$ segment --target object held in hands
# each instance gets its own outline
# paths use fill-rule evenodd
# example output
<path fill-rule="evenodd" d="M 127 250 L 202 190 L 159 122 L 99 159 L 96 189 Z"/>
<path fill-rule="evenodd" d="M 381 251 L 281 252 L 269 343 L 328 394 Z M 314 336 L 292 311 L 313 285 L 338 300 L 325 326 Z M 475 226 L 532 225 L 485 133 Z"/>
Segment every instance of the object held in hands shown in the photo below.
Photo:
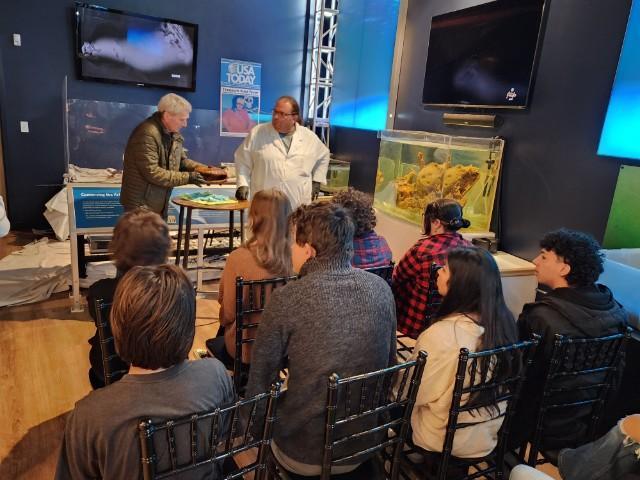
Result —
<path fill-rule="evenodd" d="M 205 166 L 203 167 L 196 167 L 195 171 L 201 174 L 205 181 L 209 183 L 219 183 L 224 181 L 227 179 L 228 175 L 226 170 L 222 168 L 213 166 Z"/>
<path fill-rule="evenodd" d="M 236 199 L 242 201 L 247 200 L 247 199 L 249 195 L 249 188 L 246 186 L 241 186 L 237 188 L 235 195 Z"/>

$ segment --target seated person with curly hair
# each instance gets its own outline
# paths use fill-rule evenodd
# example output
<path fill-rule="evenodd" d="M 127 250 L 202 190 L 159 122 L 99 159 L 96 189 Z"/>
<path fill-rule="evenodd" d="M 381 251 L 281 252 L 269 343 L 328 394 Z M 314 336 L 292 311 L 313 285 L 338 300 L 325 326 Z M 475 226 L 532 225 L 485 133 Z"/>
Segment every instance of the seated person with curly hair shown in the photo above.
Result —
<path fill-rule="evenodd" d="M 333 202 L 345 208 L 350 214 L 354 222 L 356 229 L 353 241 L 354 254 L 351 263 L 356 268 L 367 268 L 385 266 L 390 264 L 392 259 L 392 253 L 385 239 L 374 231 L 376 224 L 376 215 L 372 206 L 373 200 L 371 196 L 365 193 L 349 187 L 349 189 L 338 193 L 334 197 Z"/>
<path fill-rule="evenodd" d="M 593 338 L 615 334 L 624 331 L 627 321 L 627 313 L 615 300 L 612 293 L 606 286 L 596 283 L 603 270 L 603 259 L 599 245 L 593 237 L 581 232 L 562 229 L 545 234 L 540 243 L 541 252 L 533 261 L 539 283 L 552 289 L 536 302 L 525 305 L 517 323 L 520 340 L 530 339 L 534 332 L 544 337 L 536 352 L 536 357 L 528 373 L 528 377 L 523 390 L 512 437 L 515 443 L 527 439 L 535 425 L 535 416 L 540 399 L 541 388 L 552 353 L 555 333 L 575 338 Z M 577 409 L 551 411 L 545 415 L 543 446 L 548 449 L 576 446 L 585 436 L 591 412 L 588 407 L 582 415 Z M 597 383 L 603 380 L 602 374 L 594 374 L 586 378 L 567 379 L 564 387 L 575 386 L 576 396 L 580 396 L 579 387 Z"/>

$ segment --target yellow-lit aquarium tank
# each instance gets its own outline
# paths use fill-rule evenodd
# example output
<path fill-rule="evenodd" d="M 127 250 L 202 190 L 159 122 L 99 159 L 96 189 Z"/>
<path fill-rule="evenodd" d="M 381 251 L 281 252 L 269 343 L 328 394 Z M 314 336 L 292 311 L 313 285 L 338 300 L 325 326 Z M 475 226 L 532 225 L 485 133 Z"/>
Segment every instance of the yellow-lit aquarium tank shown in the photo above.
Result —
<path fill-rule="evenodd" d="M 374 206 L 384 212 L 422 226 L 422 215 L 427 204 L 439 198 L 451 198 L 462 204 L 465 217 L 472 223 L 467 232 L 489 232 L 492 213 L 504 147 L 504 140 L 499 138 L 478 138 L 454 136 L 424 132 L 385 130 L 380 133 L 380 149 L 374 198 Z"/>

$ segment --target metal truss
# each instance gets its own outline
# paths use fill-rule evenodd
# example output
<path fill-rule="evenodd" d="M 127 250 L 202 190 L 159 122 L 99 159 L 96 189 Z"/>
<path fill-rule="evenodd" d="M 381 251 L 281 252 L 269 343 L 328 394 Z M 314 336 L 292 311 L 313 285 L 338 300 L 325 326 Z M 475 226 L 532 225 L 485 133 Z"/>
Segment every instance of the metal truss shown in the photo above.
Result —
<path fill-rule="evenodd" d="M 336 38 L 338 19 L 338 0 L 315 0 L 314 31 L 311 55 L 311 74 L 309 87 L 308 122 L 311 128 L 328 147 L 329 144 L 329 113 L 332 97 L 334 66 L 336 47 Z"/>

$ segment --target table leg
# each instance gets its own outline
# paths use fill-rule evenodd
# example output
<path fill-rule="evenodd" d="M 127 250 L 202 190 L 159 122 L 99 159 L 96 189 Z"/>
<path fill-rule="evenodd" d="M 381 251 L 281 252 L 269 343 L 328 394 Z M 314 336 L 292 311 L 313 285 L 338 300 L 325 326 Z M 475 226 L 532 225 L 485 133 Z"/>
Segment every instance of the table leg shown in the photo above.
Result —
<path fill-rule="evenodd" d="M 186 271 L 188 267 L 189 254 L 190 246 L 190 235 L 192 219 L 192 208 L 187 207 L 186 216 L 186 220 L 184 246 L 183 263 L 183 267 Z"/>
<path fill-rule="evenodd" d="M 240 230 L 241 240 L 241 244 L 244 244 L 245 239 L 245 235 L 244 216 L 244 209 L 240 209 Z"/>
<path fill-rule="evenodd" d="M 233 251 L 233 247 L 234 227 L 234 211 L 230 209 L 229 214 L 229 252 Z"/>
<path fill-rule="evenodd" d="M 85 245 L 86 243 L 84 234 L 77 234 L 77 250 L 79 270 L 79 278 L 86 278 L 87 276 L 86 270 L 87 266 L 85 255 Z"/>
<path fill-rule="evenodd" d="M 204 257 L 204 240 L 203 229 L 201 226 L 198 230 L 198 244 L 197 263 L 196 288 L 196 292 L 201 292 L 203 285 L 203 279 Z"/>
<path fill-rule="evenodd" d="M 179 210 L 178 219 L 178 230 L 177 243 L 176 250 L 175 265 L 179 265 L 181 250 L 182 233 L 183 223 L 184 207 L 180 206 Z"/>

